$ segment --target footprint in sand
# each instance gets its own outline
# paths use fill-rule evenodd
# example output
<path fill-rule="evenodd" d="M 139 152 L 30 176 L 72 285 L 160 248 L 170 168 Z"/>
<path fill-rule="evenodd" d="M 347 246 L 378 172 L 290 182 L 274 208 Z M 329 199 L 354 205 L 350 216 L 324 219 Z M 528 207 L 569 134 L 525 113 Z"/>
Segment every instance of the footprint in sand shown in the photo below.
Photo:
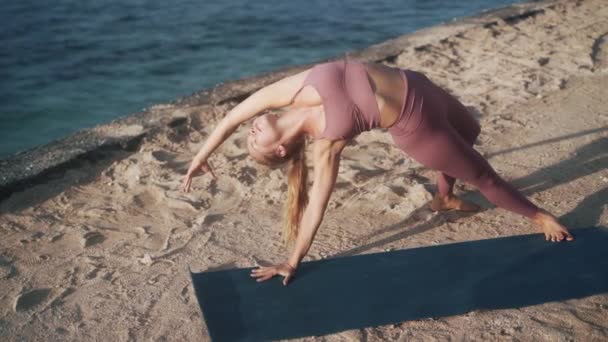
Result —
<path fill-rule="evenodd" d="M 89 266 L 91 266 L 91 267 L 84 277 L 85 277 L 85 279 L 89 280 L 97 278 L 97 277 L 99 273 L 105 266 L 102 264 L 94 264 Z"/>
<path fill-rule="evenodd" d="M 41 289 L 35 289 L 18 295 L 15 301 L 13 309 L 17 312 L 27 311 L 44 302 L 52 290 L 47 288 L 43 288 Z"/>
<path fill-rule="evenodd" d="M 382 169 L 367 169 L 363 167 L 355 166 L 352 167 L 356 172 L 353 178 L 354 182 L 359 183 L 364 182 L 370 179 L 378 176 L 386 172 L 386 170 Z"/>
<path fill-rule="evenodd" d="M 154 160 L 155 160 L 162 163 L 169 161 L 173 159 L 173 155 L 170 153 L 163 150 L 157 150 L 150 152 L 150 153 Z"/>
<path fill-rule="evenodd" d="M 216 222 L 220 221 L 224 219 L 225 215 L 221 214 L 207 214 L 209 215 L 205 215 L 203 219 L 201 224 L 205 226 L 209 226 Z"/>
<path fill-rule="evenodd" d="M 190 300 L 190 294 L 188 290 L 190 285 L 187 285 L 183 287 L 180 293 L 180 297 L 184 304 L 189 304 Z"/>
<path fill-rule="evenodd" d="M 242 182 L 248 186 L 252 186 L 255 182 L 255 178 L 257 177 L 257 171 L 255 168 L 249 167 L 246 166 L 241 168 L 237 176 L 237 179 Z"/>
<path fill-rule="evenodd" d="M 36 242 L 45 235 L 41 232 L 36 232 L 32 234 L 31 234 L 30 238 L 22 239 L 20 241 L 21 244 L 28 244 L 34 242 Z"/>
<path fill-rule="evenodd" d="M 19 259 L 19 263 L 26 267 L 27 268 L 31 267 L 38 266 L 50 260 L 52 258 L 48 255 L 44 254 L 39 254 L 31 253 L 29 254 L 24 255 Z"/>
<path fill-rule="evenodd" d="M 2 257 L 0 257 L 0 279 L 9 279 L 16 275 L 17 271 L 12 262 L 12 261 L 6 259 Z"/>
<path fill-rule="evenodd" d="M 150 153 L 151 159 L 163 167 L 171 170 L 179 174 L 184 174 L 188 169 L 191 160 L 177 160 L 178 155 L 177 154 L 162 150 L 155 150 Z"/>
<path fill-rule="evenodd" d="M 100 233 L 95 231 L 85 233 L 82 237 L 82 244 L 84 248 L 85 248 L 101 243 L 106 239 L 104 235 Z"/>
<path fill-rule="evenodd" d="M 153 234 L 150 231 L 152 226 L 146 225 L 138 227 L 135 228 L 136 232 L 136 235 L 138 239 L 141 238 L 146 239 L 150 238 Z"/>
<path fill-rule="evenodd" d="M 392 185 L 394 186 L 389 186 L 390 190 L 398 196 L 400 197 L 404 197 L 407 193 L 407 189 L 401 186 L 400 186 Z"/>
<path fill-rule="evenodd" d="M 173 117 L 167 125 L 171 130 L 168 132 L 167 137 L 170 140 L 174 142 L 179 142 L 188 136 L 188 132 L 190 127 L 188 117 L 186 113 L 180 113 L 180 115 Z"/>
<path fill-rule="evenodd" d="M 64 234 L 60 232 L 54 232 L 56 233 L 52 233 L 48 238 L 48 241 L 52 243 L 57 241 L 63 238 Z"/>

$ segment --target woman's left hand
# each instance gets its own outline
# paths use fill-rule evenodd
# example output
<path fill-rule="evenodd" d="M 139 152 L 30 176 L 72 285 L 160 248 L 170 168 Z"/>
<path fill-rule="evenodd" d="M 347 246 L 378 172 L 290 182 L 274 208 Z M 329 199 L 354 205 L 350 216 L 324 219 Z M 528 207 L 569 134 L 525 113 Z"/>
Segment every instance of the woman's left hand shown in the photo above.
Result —
<path fill-rule="evenodd" d="M 284 277 L 283 281 L 283 285 L 287 285 L 287 284 L 295 274 L 295 268 L 294 268 L 286 262 L 281 264 L 273 266 L 267 267 L 260 267 L 251 271 L 251 277 L 259 278 L 255 281 L 260 282 L 265 281 L 275 276 L 276 275 L 280 275 Z"/>
<path fill-rule="evenodd" d="M 184 177 L 182 183 L 182 191 L 189 192 L 191 188 L 193 178 L 203 173 L 209 173 L 215 179 L 217 179 L 208 162 L 206 158 L 202 159 L 196 156 L 191 163 L 186 175 Z"/>

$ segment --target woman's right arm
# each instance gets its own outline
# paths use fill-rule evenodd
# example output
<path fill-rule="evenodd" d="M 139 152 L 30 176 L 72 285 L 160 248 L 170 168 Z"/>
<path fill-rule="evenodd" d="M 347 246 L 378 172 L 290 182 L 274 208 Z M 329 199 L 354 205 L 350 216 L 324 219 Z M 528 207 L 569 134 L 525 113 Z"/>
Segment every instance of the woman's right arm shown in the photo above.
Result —
<path fill-rule="evenodd" d="M 301 261 L 308 252 L 323 218 L 324 214 L 338 174 L 341 150 L 346 146 L 347 140 L 331 141 L 324 139 L 316 140 L 313 147 L 314 177 L 310 199 L 303 213 L 292 253 L 286 262 L 278 265 L 267 267 L 262 267 L 252 270 L 251 276 L 257 279 L 258 282 L 267 280 L 277 275 L 284 276 L 283 285 L 287 285 L 290 280 L 294 275 Z"/>
<path fill-rule="evenodd" d="M 191 164 L 182 186 L 184 191 L 189 191 L 192 178 L 202 172 L 212 172 L 207 162 L 208 157 L 244 122 L 252 118 L 258 114 L 268 109 L 281 108 L 292 104 L 295 95 L 300 88 L 310 69 L 301 72 L 281 79 L 256 91 L 251 95 L 228 112 L 226 116 L 220 120 L 194 158 Z"/>
<path fill-rule="evenodd" d="M 315 141 L 313 148 L 314 175 L 313 184 L 310 193 L 310 199 L 304 211 L 292 253 L 288 260 L 288 264 L 295 269 L 308 252 L 311 246 L 317 231 L 321 223 L 337 178 L 339 167 L 341 153 L 343 149 L 347 144 L 347 140 L 330 141 L 324 139 Z"/>

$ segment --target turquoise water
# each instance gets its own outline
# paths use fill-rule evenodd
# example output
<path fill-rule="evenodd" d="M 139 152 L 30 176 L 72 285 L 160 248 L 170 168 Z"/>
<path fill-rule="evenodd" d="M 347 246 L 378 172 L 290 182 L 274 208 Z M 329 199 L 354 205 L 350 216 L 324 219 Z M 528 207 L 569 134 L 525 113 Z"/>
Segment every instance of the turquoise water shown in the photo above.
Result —
<path fill-rule="evenodd" d="M 243 78 L 278 68 L 312 62 L 368 46 L 415 30 L 488 9 L 509 5 L 513 0 L 473 0 L 469 1 L 431 0 L 376 1 L 366 0 L 333 1 L 319 0 L 295 1 L 246 1 L 242 0 L 210 1 L 177 0 L 173 1 L 109 0 L 85 1 L 68 0 L 44 1 L 23 0 L 4 3 L 0 12 L 0 123 L 0 158 L 60 138 L 81 128 L 103 123 L 154 104 L 167 102 L 228 80 Z"/>

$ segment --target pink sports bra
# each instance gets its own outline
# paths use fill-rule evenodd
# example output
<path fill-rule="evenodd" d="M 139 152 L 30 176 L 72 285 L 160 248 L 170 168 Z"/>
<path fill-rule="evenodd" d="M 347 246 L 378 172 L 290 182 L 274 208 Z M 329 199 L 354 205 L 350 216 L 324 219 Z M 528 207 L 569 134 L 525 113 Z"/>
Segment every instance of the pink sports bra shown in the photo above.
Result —
<path fill-rule="evenodd" d="M 360 61 L 343 59 L 343 60 L 324 63 L 315 65 L 296 94 L 306 85 L 310 85 L 314 87 L 321 97 L 325 114 L 325 131 L 314 139 L 327 138 L 331 140 L 339 140 L 352 138 L 361 133 L 380 126 L 380 114 L 374 93 L 364 65 Z"/>

